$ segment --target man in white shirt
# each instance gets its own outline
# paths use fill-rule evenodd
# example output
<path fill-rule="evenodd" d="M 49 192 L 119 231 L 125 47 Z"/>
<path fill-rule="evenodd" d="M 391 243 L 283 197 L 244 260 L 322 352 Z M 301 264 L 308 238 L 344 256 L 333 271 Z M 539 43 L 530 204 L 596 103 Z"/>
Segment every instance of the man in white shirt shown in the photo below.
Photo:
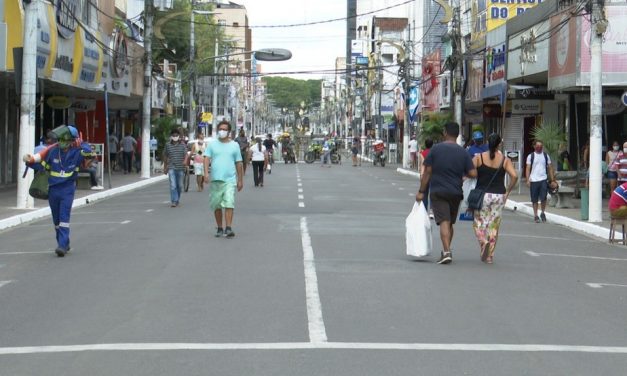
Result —
<path fill-rule="evenodd" d="M 543 143 L 537 140 L 534 145 L 534 152 L 528 155 L 526 161 L 526 168 L 525 173 L 527 185 L 530 189 L 530 193 L 534 214 L 534 221 L 537 223 L 541 222 L 546 222 L 545 210 L 549 183 L 553 185 L 556 184 L 554 173 L 550 157 L 543 150 Z M 538 201 L 540 201 L 541 214 L 538 217 Z"/>
<path fill-rule="evenodd" d="M 413 169 L 417 169 L 417 154 L 418 150 L 417 146 L 417 142 L 415 138 L 415 135 L 412 135 L 408 145 L 410 154 L 411 168 Z"/>

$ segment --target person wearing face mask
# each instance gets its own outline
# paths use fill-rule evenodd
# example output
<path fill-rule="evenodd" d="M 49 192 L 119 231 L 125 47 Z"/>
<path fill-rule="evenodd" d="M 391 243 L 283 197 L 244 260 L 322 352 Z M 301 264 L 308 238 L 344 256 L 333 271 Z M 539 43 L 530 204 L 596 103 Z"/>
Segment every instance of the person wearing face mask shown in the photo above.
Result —
<path fill-rule="evenodd" d="M 233 238 L 235 234 L 232 229 L 233 214 L 235 203 L 235 189 L 240 192 L 243 187 L 243 164 L 242 157 L 239 145 L 230 138 L 231 126 L 229 122 L 224 120 L 218 124 L 218 142 L 215 141 L 209 144 L 205 150 L 204 171 L 204 179 L 205 183 L 209 183 L 209 165 L 211 165 L 210 205 L 214 212 L 217 228 L 216 237 L 222 237 Z"/>
<path fill-rule="evenodd" d="M 76 188 L 76 181 L 81 164 L 87 159 L 91 159 L 96 156 L 88 143 L 82 141 L 77 129 L 73 126 L 62 125 L 52 130 L 49 137 L 58 139 L 58 143 L 50 145 L 32 155 L 28 154 L 23 156 L 23 160 L 30 168 L 39 165 L 48 172 L 48 200 L 55 229 L 57 245 L 55 252 L 58 257 L 64 257 L 70 250 L 70 216 Z"/>
<path fill-rule="evenodd" d="M 546 222 L 546 218 L 545 211 L 549 184 L 553 187 L 557 184 L 551 160 L 547 153 L 543 152 L 543 145 L 542 141 L 538 140 L 534 142 L 534 152 L 527 155 L 525 174 L 527 186 L 530 188 L 530 193 L 534 214 L 535 223 Z M 540 202 L 541 213 L 538 217 L 538 202 Z"/>
<path fill-rule="evenodd" d="M 171 207 L 177 207 L 183 190 L 183 179 L 185 171 L 188 165 L 187 147 L 185 143 L 181 142 L 179 130 L 177 129 L 173 129 L 170 134 L 170 142 L 165 145 L 163 159 L 163 172 L 169 176 L 171 201 Z"/>
<path fill-rule="evenodd" d="M 606 157 L 606 162 L 608 170 L 607 173 L 607 177 L 609 181 L 610 187 L 610 192 L 612 192 L 616 189 L 618 180 L 618 168 L 619 162 L 623 154 L 618 141 L 614 141 L 612 145 L 612 149 L 607 152 Z"/>

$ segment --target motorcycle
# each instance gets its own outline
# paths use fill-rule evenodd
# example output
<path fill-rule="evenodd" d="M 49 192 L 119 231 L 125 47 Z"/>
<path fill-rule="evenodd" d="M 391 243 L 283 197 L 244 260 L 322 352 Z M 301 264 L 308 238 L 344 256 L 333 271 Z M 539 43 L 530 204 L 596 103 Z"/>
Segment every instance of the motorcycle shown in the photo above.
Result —
<path fill-rule="evenodd" d="M 296 160 L 294 150 L 292 146 L 290 145 L 284 145 L 282 149 L 282 154 L 285 164 L 290 163 L 296 163 Z"/>
<path fill-rule="evenodd" d="M 381 141 L 377 141 L 372 145 L 373 149 L 373 165 L 376 166 L 379 164 L 383 167 L 385 166 L 386 157 L 385 154 L 385 144 Z"/>
<path fill-rule="evenodd" d="M 309 149 L 305 155 L 305 162 L 309 164 L 313 163 L 315 160 L 319 160 L 321 155 L 322 150 L 322 146 L 318 144 L 313 144 L 309 146 Z"/>

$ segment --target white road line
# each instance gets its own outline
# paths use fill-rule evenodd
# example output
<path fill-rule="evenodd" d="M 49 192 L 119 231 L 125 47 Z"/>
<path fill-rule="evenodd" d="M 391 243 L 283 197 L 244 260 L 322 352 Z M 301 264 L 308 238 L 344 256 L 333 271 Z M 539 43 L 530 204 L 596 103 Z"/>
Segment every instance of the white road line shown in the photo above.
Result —
<path fill-rule="evenodd" d="M 616 284 L 606 283 L 587 283 L 585 284 L 592 288 L 599 289 L 603 287 L 603 286 L 614 287 L 627 287 L 627 285 Z"/>
<path fill-rule="evenodd" d="M 120 222 L 120 224 L 127 224 L 131 222 L 131 220 L 127 220 Z"/>
<path fill-rule="evenodd" d="M 126 220 L 121 222 L 115 221 L 110 221 L 90 222 L 75 222 L 71 223 L 72 226 L 79 225 L 94 225 L 115 224 L 126 224 L 131 222 L 130 220 Z M 51 226 L 51 224 L 50 223 L 47 223 L 43 224 L 34 224 L 28 225 L 31 227 L 38 227 Z"/>
<path fill-rule="evenodd" d="M 48 250 L 50 251 L 37 251 L 27 252 L 29 251 L 23 252 L 6 252 L 0 253 L 0 256 L 7 255 L 13 255 L 32 254 L 46 254 L 52 252 L 52 250 Z"/>
<path fill-rule="evenodd" d="M 298 188 L 299 187 L 302 187 L 302 183 L 297 183 Z"/>
<path fill-rule="evenodd" d="M 305 206 L 305 203 L 303 202 L 299 202 L 298 206 L 302 208 L 306 207 Z"/>
<path fill-rule="evenodd" d="M 146 212 L 149 213 L 154 211 L 154 209 L 147 209 Z"/>
<path fill-rule="evenodd" d="M 405 190 L 405 188 L 400 187 L 397 189 L 401 191 Z"/>
<path fill-rule="evenodd" d="M 410 193 L 407 195 L 411 196 L 415 196 L 415 194 Z"/>
<path fill-rule="evenodd" d="M 499 233 L 499 236 L 516 237 L 526 238 L 543 239 L 553 240 L 564 241 L 571 241 L 574 239 L 570 238 L 557 237 L 541 236 L 537 236 L 525 234 L 523 234 Z M 577 242 L 589 242 L 598 243 L 598 240 L 588 239 L 577 239 Z"/>
<path fill-rule="evenodd" d="M 299 188 L 298 191 L 298 193 L 303 193 L 303 189 L 301 188 Z"/>
<path fill-rule="evenodd" d="M 392 182 L 391 184 L 394 186 L 396 186 L 396 183 Z"/>
<path fill-rule="evenodd" d="M 14 281 L 10 280 L 7 280 L 5 281 L 0 281 L 0 288 Z"/>
<path fill-rule="evenodd" d="M 559 353 L 589 353 L 612 354 L 627 354 L 627 346 L 592 346 L 537 344 L 483 344 L 461 343 L 361 343 L 339 342 L 280 342 L 278 343 L 117 343 L 47 346 L 15 347 L 0 347 L 0 355 L 14 355 L 52 353 L 85 352 L 102 351 L 151 351 L 194 350 L 214 351 L 235 350 L 315 350 L 324 349 L 347 350 L 373 350 L 438 351 L 477 352 Z"/>
<path fill-rule="evenodd" d="M 577 258 L 597 260 L 616 261 L 627 261 L 627 258 L 612 258 L 608 257 L 590 256 L 579 255 L 563 254 L 556 254 L 542 253 L 531 251 L 525 251 L 526 254 L 533 257 L 547 256 L 558 257 L 564 257 Z"/>
<path fill-rule="evenodd" d="M 300 224 L 302 242 L 304 265 L 305 279 L 306 299 L 308 322 L 309 335 L 311 343 L 322 343 L 327 341 L 327 336 L 322 314 L 322 309 L 318 289 L 318 284 L 315 263 L 314 254 L 308 229 L 306 217 L 301 217 Z"/>
<path fill-rule="evenodd" d="M 303 200 L 304 199 L 304 195 L 298 195 L 298 199 Z"/>

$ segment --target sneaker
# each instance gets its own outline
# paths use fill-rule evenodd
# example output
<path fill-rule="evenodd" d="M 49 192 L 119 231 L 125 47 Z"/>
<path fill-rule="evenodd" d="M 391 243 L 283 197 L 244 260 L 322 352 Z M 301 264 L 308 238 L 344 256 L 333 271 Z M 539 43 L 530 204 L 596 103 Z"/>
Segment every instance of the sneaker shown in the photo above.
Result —
<path fill-rule="evenodd" d="M 540 218 L 543 223 L 547 222 L 546 221 L 546 217 L 544 211 L 542 214 L 541 212 Z"/>
<path fill-rule="evenodd" d="M 441 264 L 448 264 L 452 262 L 452 253 L 450 252 L 443 252 L 442 251 L 440 260 L 436 263 Z"/>
<path fill-rule="evenodd" d="M 222 237 L 224 234 L 224 230 L 222 228 L 218 228 L 216 233 L 215 236 L 216 237 Z"/>
<path fill-rule="evenodd" d="M 540 223 L 540 218 L 537 216 L 534 217 L 534 222 L 536 223 Z"/>
<path fill-rule="evenodd" d="M 224 235 L 225 233 L 225 237 L 229 238 L 233 238 L 235 235 L 235 234 L 230 227 L 227 227 L 225 230 Z"/>
<path fill-rule="evenodd" d="M 171 208 L 176 207 L 176 203 L 174 202 L 172 202 L 170 207 L 173 207 Z"/>
<path fill-rule="evenodd" d="M 67 252 L 67 251 L 59 247 L 55 249 L 55 252 L 58 257 L 64 257 Z"/>
<path fill-rule="evenodd" d="M 105 188 L 102 186 L 96 185 L 98 186 L 95 186 L 91 187 L 91 190 L 102 190 Z"/>

